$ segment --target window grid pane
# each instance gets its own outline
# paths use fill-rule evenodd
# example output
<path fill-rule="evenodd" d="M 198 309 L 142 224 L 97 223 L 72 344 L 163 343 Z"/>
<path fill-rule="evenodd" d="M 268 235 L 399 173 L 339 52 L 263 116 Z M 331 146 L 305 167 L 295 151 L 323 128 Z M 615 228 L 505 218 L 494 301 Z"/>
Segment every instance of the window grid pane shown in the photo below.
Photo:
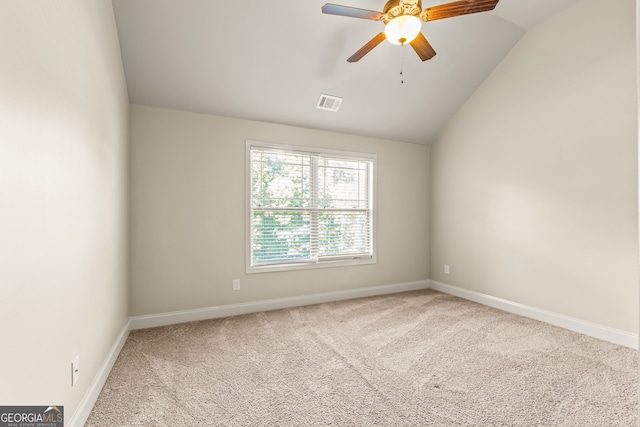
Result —
<path fill-rule="evenodd" d="M 298 212 L 259 211 L 253 213 L 252 224 L 253 233 L 252 246 L 252 264 L 259 264 L 310 259 L 310 222 L 308 213 Z"/>
<path fill-rule="evenodd" d="M 310 207 L 310 156 L 284 155 L 280 153 L 271 153 L 259 152 L 252 154 L 252 206 L 264 207 Z"/>
<path fill-rule="evenodd" d="M 370 225 L 368 212 L 322 212 L 319 216 L 319 257 L 354 255 L 362 255 L 370 253 L 370 241 L 368 232 Z"/>

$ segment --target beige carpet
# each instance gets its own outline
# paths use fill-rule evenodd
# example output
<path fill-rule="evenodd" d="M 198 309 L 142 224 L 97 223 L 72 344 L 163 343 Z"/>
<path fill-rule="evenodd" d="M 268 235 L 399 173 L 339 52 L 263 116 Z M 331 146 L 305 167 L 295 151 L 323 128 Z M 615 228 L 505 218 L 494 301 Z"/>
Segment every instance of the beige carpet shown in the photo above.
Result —
<path fill-rule="evenodd" d="M 132 331 L 89 418 L 87 426 L 513 426 L 638 426 L 638 359 L 635 351 L 437 292 L 424 290 L 204 321 Z"/>

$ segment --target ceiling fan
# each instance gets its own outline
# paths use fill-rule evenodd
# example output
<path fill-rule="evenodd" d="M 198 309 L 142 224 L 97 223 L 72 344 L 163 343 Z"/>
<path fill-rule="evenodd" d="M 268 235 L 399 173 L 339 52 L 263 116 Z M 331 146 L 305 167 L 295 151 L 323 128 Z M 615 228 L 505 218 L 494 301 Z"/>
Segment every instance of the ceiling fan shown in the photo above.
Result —
<path fill-rule="evenodd" d="M 436 55 L 435 51 L 420 31 L 421 22 L 425 22 L 468 14 L 493 10 L 496 6 L 499 0 L 462 0 L 427 8 L 423 10 L 421 0 L 388 0 L 384 7 L 383 12 L 368 10 L 333 4 L 325 4 L 322 8 L 323 13 L 385 22 L 385 31 L 378 34 L 350 57 L 347 62 L 357 62 L 379 44 L 386 39 L 394 44 L 401 45 L 409 43 L 423 62 Z"/>

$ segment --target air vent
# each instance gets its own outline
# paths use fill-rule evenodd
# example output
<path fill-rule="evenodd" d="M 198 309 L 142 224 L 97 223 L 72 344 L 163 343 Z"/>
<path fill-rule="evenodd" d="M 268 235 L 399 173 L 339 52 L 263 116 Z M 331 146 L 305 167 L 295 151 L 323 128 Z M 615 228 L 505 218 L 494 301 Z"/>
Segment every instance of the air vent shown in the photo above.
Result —
<path fill-rule="evenodd" d="M 337 112 L 343 100 L 344 99 L 339 97 L 323 94 L 321 95 L 316 108 L 324 110 L 332 111 L 333 112 Z"/>

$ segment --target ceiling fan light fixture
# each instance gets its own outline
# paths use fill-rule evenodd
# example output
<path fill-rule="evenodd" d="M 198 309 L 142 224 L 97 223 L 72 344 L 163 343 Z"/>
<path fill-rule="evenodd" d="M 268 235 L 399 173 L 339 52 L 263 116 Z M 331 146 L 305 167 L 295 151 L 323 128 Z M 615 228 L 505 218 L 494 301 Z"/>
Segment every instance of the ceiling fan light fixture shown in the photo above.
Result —
<path fill-rule="evenodd" d="M 385 36 L 390 42 L 397 45 L 401 45 L 412 42 L 417 36 L 421 28 L 421 22 L 418 17 L 411 15 L 401 15 L 388 22 L 385 26 Z"/>

